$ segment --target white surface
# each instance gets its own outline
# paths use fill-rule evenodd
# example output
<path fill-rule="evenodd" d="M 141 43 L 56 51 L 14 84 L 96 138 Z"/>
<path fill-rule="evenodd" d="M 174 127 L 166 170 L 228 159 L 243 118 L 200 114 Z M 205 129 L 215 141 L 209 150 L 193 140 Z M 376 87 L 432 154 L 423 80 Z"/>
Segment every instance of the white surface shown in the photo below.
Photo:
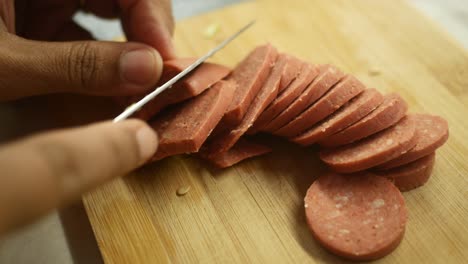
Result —
<path fill-rule="evenodd" d="M 0 240 L 0 263 L 13 263 L 17 264 L 30 263 L 61 263 L 65 264 L 72 263 L 103 263 L 83 207 L 79 205 L 64 210 L 60 215 L 55 212 L 36 223 L 18 232 Z M 466 48 L 468 49 L 468 0 L 410 0 L 412 4 L 428 16 L 432 18 L 437 22 Z M 182 0 L 174 0 L 174 9 L 177 18 L 183 18 L 195 13 L 203 12 L 212 8 L 217 8 L 236 1 L 237 0 L 210 0 L 204 1 Z M 102 39 L 112 39 L 121 34 L 120 25 L 114 21 L 98 21 L 92 16 L 80 14 L 76 18 L 80 23 L 91 24 L 92 33 Z"/>
<path fill-rule="evenodd" d="M 468 50 L 468 0 L 411 0 L 410 3 L 418 9 L 434 20 L 446 31 L 456 39 Z"/>

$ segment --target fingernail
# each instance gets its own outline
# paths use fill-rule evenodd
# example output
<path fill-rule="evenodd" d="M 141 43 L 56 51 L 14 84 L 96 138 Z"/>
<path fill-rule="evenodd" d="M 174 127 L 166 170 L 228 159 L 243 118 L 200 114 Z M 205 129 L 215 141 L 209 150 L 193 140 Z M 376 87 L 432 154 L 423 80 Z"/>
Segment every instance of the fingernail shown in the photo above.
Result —
<path fill-rule="evenodd" d="M 158 143 L 158 140 L 157 135 L 154 130 L 147 126 L 143 126 L 137 130 L 136 135 L 136 139 L 137 141 L 140 154 L 141 160 L 144 161 L 148 160 L 151 156 L 153 156 L 156 151 Z"/>
<path fill-rule="evenodd" d="M 121 80 L 125 83 L 128 83 L 140 86 L 145 86 L 152 85 L 156 83 L 161 73 L 162 69 L 162 61 L 161 57 L 157 51 L 147 48 L 139 49 L 126 52 L 121 55 L 119 64 Z"/>

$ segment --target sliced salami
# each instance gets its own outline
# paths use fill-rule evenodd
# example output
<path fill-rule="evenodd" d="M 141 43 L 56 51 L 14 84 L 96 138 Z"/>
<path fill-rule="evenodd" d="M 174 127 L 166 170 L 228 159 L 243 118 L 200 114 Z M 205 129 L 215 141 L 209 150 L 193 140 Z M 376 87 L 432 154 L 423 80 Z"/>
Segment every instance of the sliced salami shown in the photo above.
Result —
<path fill-rule="evenodd" d="M 274 64 L 277 58 L 278 54 L 277 50 L 269 44 L 255 48 L 243 61 L 242 61 L 234 68 L 228 79 L 237 83 L 238 87 L 230 105 L 222 120 L 223 124 L 228 127 L 234 126 L 240 123 L 250 105 L 270 73 L 271 68 Z"/>
<path fill-rule="evenodd" d="M 334 147 L 344 145 L 372 135 L 393 125 L 399 121 L 403 117 L 404 117 L 407 111 L 407 104 L 397 93 L 392 93 L 384 96 L 384 100 L 381 105 L 369 114 L 354 124 L 339 132 L 324 139 L 318 142 L 320 145 L 328 147 Z"/>
<path fill-rule="evenodd" d="M 260 144 L 252 142 L 242 138 L 231 148 L 225 152 L 219 154 L 215 156 L 205 156 L 203 152 L 199 153 L 199 156 L 206 160 L 214 166 L 218 168 L 226 168 L 234 165 L 242 161 L 252 157 L 259 156 L 271 152 L 272 150 L 270 147 Z"/>
<path fill-rule="evenodd" d="M 367 89 L 349 102 L 328 118 L 312 127 L 312 128 L 300 135 L 289 140 L 303 146 L 310 145 L 324 138 L 342 130 L 352 124 L 358 121 L 375 109 L 383 102 L 383 95 L 375 89 Z"/>
<path fill-rule="evenodd" d="M 339 81 L 344 75 L 341 71 L 334 67 L 329 65 L 320 65 L 318 69 L 319 69 L 319 74 L 307 88 L 303 91 L 301 95 L 297 98 L 284 110 L 277 116 L 266 125 L 263 129 L 265 131 L 272 132 L 280 128 L 285 125 L 292 120 L 305 109 L 312 104 L 328 91 L 331 87 Z"/>
<path fill-rule="evenodd" d="M 321 98 L 316 102 L 286 125 L 273 132 L 273 134 L 290 138 L 297 136 L 313 126 L 318 122 L 324 119 L 336 111 L 354 97 L 361 93 L 366 88 L 361 82 L 351 75 L 347 75 Z"/>
<path fill-rule="evenodd" d="M 408 191 L 414 189 L 423 185 L 427 182 L 431 175 L 434 166 L 435 160 L 435 152 L 428 155 L 410 163 L 397 167 L 387 170 L 382 170 L 374 172 L 379 175 L 387 178 L 394 182 L 395 185 L 402 191 Z"/>
<path fill-rule="evenodd" d="M 278 93 L 280 93 L 286 89 L 292 82 L 293 80 L 297 78 L 300 72 L 303 62 L 297 58 L 293 56 L 283 54 L 283 56 L 288 56 L 289 61 L 285 68 L 285 69 L 282 76 L 279 88 Z"/>
<path fill-rule="evenodd" d="M 190 101 L 185 102 L 166 113 L 164 112 L 150 124 L 157 131 L 159 138 L 159 145 L 156 153 L 152 160 L 158 160 L 168 156 L 185 153 L 190 153 L 197 152 L 211 132 L 221 119 L 233 96 L 236 88 L 235 83 L 230 81 L 220 81 L 212 87 Z"/>
<path fill-rule="evenodd" d="M 415 147 L 395 159 L 392 160 L 378 166 L 379 169 L 389 169 L 406 164 L 428 155 L 433 152 L 447 141 L 449 133 L 448 128 L 448 124 L 446 120 L 440 117 L 426 114 L 414 114 L 416 126 L 417 140 Z"/>
<path fill-rule="evenodd" d="M 349 173 L 363 170 L 374 167 L 398 156 L 415 146 L 416 142 L 415 123 L 413 116 L 407 116 L 401 120 L 394 126 L 387 129 L 362 140 L 354 143 L 333 149 L 324 150 L 320 152 L 320 157 L 329 167 L 338 172 Z"/>
<path fill-rule="evenodd" d="M 180 102 L 197 95 L 201 93 L 223 78 L 228 75 L 231 70 L 227 67 L 219 64 L 205 62 L 187 76 L 181 80 L 172 87 L 162 93 L 152 101 L 143 107 L 140 111 L 135 114 L 136 117 L 144 120 L 148 120 L 167 106 Z M 181 59 L 171 60 L 164 62 L 163 71 L 160 83 L 161 85 L 182 71 L 195 61 L 197 58 L 183 58 Z M 134 102 L 142 98 L 142 96 L 138 96 L 130 100 Z"/>
<path fill-rule="evenodd" d="M 234 145 L 239 139 L 252 125 L 257 118 L 263 111 L 276 97 L 278 93 L 278 90 L 282 76 L 287 66 L 290 61 L 290 57 L 285 55 L 280 55 L 275 65 L 266 81 L 247 111 L 246 114 L 240 124 L 230 129 L 225 130 L 219 129 L 220 132 L 213 135 L 208 139 L 203 148 L 207 156 L 219 155 L 218 154 L 226 151 Z"/>
<path fill-rule="evenodd" d="M 312 81 L 318 74 L 318 69 L 312 65 L 304 62 L 299 75 L 265 110 L 258 118 L 255 122 L 251 129 L 250 134 L 256 131 L 264 131 L 263 129 L 268 123 L 285 109 L 288 107 L 291 102 L 293 102 Z"/>
<path fill-rule="evenodd" d="M 362 173 L 357 175 L 342 175 L 330 173 L 318 178 L 309 188 L 304 200 L 305 212 L 308 225 L 313 235 L 321 245 L 331 252 L 344 258 L 361 261 L 377 259 L 387 255 L 398 246 L 403 237 L 407 220 L 407 211 L 403 197 L 399 190 L 386 178 L 374 175 Z"/>

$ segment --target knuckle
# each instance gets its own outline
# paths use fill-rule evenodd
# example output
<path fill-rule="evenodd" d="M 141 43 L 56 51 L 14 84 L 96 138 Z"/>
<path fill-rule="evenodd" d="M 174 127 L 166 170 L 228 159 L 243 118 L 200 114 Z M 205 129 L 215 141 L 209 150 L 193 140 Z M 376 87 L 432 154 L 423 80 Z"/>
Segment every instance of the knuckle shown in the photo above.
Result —
<path fill-rule="evenodd" d="M 91 43 L 87 42 L 80 43 L 76 43 L 71 46 L 67 62 L 68 76 L 69 81 L 80 88 L 86 90 L 94 84 L 97 78 L 98 62 L 98 55 L 97 51 L 93 47 Z"/>

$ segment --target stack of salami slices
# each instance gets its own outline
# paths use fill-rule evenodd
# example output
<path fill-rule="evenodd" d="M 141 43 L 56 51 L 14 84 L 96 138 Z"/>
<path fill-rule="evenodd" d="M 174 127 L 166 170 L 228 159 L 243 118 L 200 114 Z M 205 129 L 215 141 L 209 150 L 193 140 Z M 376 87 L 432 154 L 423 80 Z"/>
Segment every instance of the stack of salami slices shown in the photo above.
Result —
<path fill-rule="evenodd" d="M 153 160 L 184 153 L 195 153 L 220 168 L 229 167 L 245 159 L 270 152 L 271 148 L 248 139 L 248 135 L 259 133 L 268 133 L 282 137 L 301 146 L 320 145 L 320 158 L 332 171 L 318 178 L 309 189 L 305 198 L 306 217 L 313 235 L 324 247 L 338 255 L 355 260 L 368 260 L 381 257 L 395 249 L 403 237 L 407 216 L 406 208 L 400 191 L 407 191 L 423 185 L 430 177 L 435 159 L 435 151 L 446 142 L 448 135 L 448 124 L 442 117 L 426 114 L 409 114 L 406 101 L 396 93 L 382 94 L 374 88 L 368 88 L 352 75 L 344 73 L 332 65 L 319 65 L 308 63 L 288 54 L 280 53 L 270 44 L 255 47 L 233 70 L 221 65 L 206 62 L 171 89 L 164 92 L 142 111 L 138 114 L 140 118 L 148 120 L 159 134 L 160 142 L 158 151 Z M 165 62 L 163 81 L 180 72 L 196 59 L 179 59 Z"/>

